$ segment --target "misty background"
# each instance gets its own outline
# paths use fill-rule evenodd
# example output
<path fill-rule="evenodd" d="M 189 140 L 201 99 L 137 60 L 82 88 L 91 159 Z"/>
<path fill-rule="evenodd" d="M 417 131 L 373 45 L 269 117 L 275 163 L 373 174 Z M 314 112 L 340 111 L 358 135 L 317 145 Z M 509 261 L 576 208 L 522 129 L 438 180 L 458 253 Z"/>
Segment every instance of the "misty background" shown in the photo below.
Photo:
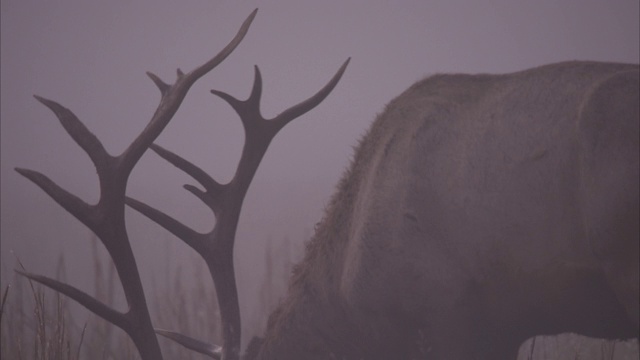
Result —
<path fill-rule="evenodd" d="M 452 0 L 374 1 L 352 0 L 306 2 L 291 0 L 243 1 L 112 1 L 108 2 L 1 0 L 1 166 L 1 286 L 13 281 L 17 255 L 30 272 L 53 275 L 59 254 L 64 253 L 68 282 L 92 293 L 92 276 L 84 276 L 92 266 L 90 231 L 62 209 L 41 190 L 13 170 L 16 166 L 40 171 L 66 189 L 93 204 L 99 198 L 96 171 L 86 155 L 65 132 L 52 112 L 32 98 L 33 93 L 54 100 L 73 111 L 113 154 L 120 154 L 145 126 L 159 103 L 159 91 L 144 73 L 150 70 L 171 84 L 177 67 L 188 72 L 222 50 L 254 7 L 260 9 L 246 37 L 232 55 L 192 88 L 180 110 L 156 142 L 207 170 L 217 180 L 224 183 L 231 178 L 240 155 L 244 134 L 239 120 L 228 104 L 208 93 L 212 87 L 246 99 L 253 83 L 253 64 L 260 66 L 264 80 L 262 113 L 269 118 L 313 94 L 327 82 L 347 57 L 353 58 L 341 82 L 320 106 L 285 127 L 273 142 L 262 163 L 246 198 L 239 226 L 235 254 L 244 328 L 248 329 L 260 301 L 258 290 L 264 281 L 266 244 L 275 252 L 290 252 L 299 257 L 302 244 L 310 237 L 337 182 L 349 163 L 354 145 L 386 103 L 422 77 L 441 72 L 504 73 L 564 60 L 591 60 L 639 63 L 639 4 L 637 0 L 543 0 L 526 2 L 509 0 L 473 1 Z M 208 231 L 213 225 L 213 216 L 201 202 L 181 187 L 195 182 L 154 154 L 147 151 L 131 175 L 127 194 L 166 212 L 199 231 Z M 127 219 L 131 242 L 147 290 L 152 279 L 163 280 L 167 261 L 173 267 L 198 261 L 191 249 L 149 220 L 128 208 Z M 203 286 L 212 286 L 207 276 Z M 244 332 L 244 342 L 253 334 Z"/>

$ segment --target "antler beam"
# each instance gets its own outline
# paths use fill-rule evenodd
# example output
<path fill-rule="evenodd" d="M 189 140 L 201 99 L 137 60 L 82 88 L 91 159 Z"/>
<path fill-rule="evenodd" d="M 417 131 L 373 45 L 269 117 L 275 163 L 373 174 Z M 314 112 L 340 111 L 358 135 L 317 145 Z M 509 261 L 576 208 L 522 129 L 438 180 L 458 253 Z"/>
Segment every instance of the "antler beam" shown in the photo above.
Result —
<path fill-rule="evenodd" d="M 207 264 L 215 286 L 219 304 L 223 331 L 222 359 L 238 360 L 241 340 L 240 315 L 233 261 L 233 252 L 236 230 L 243 201 L 249 186 L 266 151 L 273 138 L 287 123 L 309 111 L 323 101 L 338 83 L 351 59 L 347 59 L 330 81 L 314 95 L 302 102 L 284 111 L 270 121 L 260 114 L 260 102 L 262 90 L 262 81 L 259 69 L 255 67 L 254 84 L 249 98 L 241 101 L 224 92 L 213 90 L 211 92 L 228 102 L 238 114 L 242 122 L 246 137 L 241 157 L 233 179 L 227 184 L 221 185 L 198 167 L 177 155 L 157 145 L 152 145 L 151 149 L 178 168 L 190 175 L 204 187 L 205 191 L 189 185 L 185 185 L 186 189 L 193 193 L 211 209 L 217 220 L 213 229 L 207 234 L 198 233 L 162 212 L 134 199 L 127 198 L 127 204 L 157 223 L 178 237 L 200 254 Z M 211 344 L 198 348 L 199 341 L 190 338 L 190 348 L 210 355 Z M 184 344 L 186 336 L 162 330 L 162 334 Z"/>

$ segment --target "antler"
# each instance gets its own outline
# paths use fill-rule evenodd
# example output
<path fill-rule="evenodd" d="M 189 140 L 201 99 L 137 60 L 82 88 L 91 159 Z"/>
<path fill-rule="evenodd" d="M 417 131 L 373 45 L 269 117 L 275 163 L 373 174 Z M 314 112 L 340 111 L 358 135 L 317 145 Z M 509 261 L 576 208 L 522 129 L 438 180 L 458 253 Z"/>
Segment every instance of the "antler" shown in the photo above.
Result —
<path fill-rule="evenodd" d="M 170 86 L 153 73 L 146 73 L 161 91 L 161 100 L 153 116 L 147 126 L 120 156 L 109 155 L 99 140 L 73 113 L 56 102 L 37 96 L 35 98 L 53 111 L 65 129 L 77 144 L 86 152 L 96 167 L 100 185 L 100 197 L 97 204 L 91 205 L 60 187 L 46 176 L 36 171 L 16 167 L 16 171 L 36 184 L 65 209 L 94 232 L 104 245 L 113 260 L 124 290 L 129 309 L 125 312 L 115 310 L 77 288 L 47 277 L 18 271 L 21 274 L 70 297 L 94 313 L 124 330 L 133 340 L 142 358 L 146 360 L 162 359 L 157 339 L 152 326 L 142 285 L 138 270 L 125 227 L 124 209 L 127 180 L 133 168 L 143 154 L 167 125 L 181 104 L 189 89 L 197 80 L 210 71 L 230 55 L 245 36 L 257 12 L 257 8 L 247 18 L 236 35 L 226 47 L 206 63 L 186 74 L 178 69 L 176 82 Z"/>
<path fill-rule="evenodd" d="M 262 89 L 262 81 L 259 69 L 255 66 L 255 76 L 253 88 L 248 99 L 241 101 L 224 92 L 213 90 L 211 92 L 228 102 L 240 117 L 245 131 L 245 141 L 241 157 L 233 179 L 228 184 L 220 184 L 198 167 L 177 155 L 155 144 L 150 146 L 157 154 L 188 174 L 204 187 L 203 191 L 191 185 L 183 186 L 205 203 L 212 211 L 216 218 L 215 227 L 208 233 L 198 233 L 164 213 L 132 198 L 127 198 L 127 204 L 157 223 L 178 237 L 200 254 L 207 264 L 215 286 L 220 308 L 223 333 L 222 359 L 236 360 L 239 356 L 241 339 L 239 306 L 233 262 L 233 252 L 236 230 L 244 197 L 260 163 L 269 145 L 279 130 L 292 120 L 311 110 L 326 98 L 341 78 L 350 60 L 347 59 L 330 81 L 318 92 L 306 100 L 286 110 L 271 120 L 265 119 L 260 112 L 260 101 Z M 207 344 L 178 333 L 158 329 L 158 333 L 171 338 L 189 348 L 216 358 L 221 354 L 219 347 Z"/>

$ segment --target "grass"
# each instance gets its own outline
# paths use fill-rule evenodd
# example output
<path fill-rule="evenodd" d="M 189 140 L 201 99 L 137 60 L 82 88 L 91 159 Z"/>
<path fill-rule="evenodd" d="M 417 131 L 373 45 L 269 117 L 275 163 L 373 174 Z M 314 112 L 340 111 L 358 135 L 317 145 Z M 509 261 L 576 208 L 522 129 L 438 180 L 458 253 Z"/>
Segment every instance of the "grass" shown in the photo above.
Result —
<path fill-rule="evenodd" d="M 4 287 L 2 302 L 0 307 L 1 335 L 1 353 L 3 359 L 35 359 L 42 360 L 65 359 L 80 359 L 80 352 L 86 327 L 83 327 L 78 336 L 72 336 L 69 327 L 70 314 L 66 298 L 55 292 L 51 298 L 47 297 L 50 292 L 30 280 L 22 279 L 22 281 L 14 281 L 15 287 L 12 291 L 9 285 Z M 65 278 L 63 260 L 59 264 L 56 276 L 61 279 Z M 9 302 L 10 291 L 12 296 L 15 295 L 15 302 Z M 19 266 L 25 271 L 23 264 L 18 261 Z M 23 283 L 28 284 L 28 289 L 24 290 Z M 27 315 L 26 303 L 31 313 Z"/>
<path fill-rule="evenodd" d="M 85 310 L 70 300 L 23 277 L 14 276 L 10 285 L 2 286 L 2 299 L 0 305 L 0 328 L 1 348 L 0 359 L 74 360 L 81 359 L 139 359 L 135 346 L 124 332 Z M 192 260 L 190 268 L 176 267 L 176 271 L 167 271 L 160 284 L 158 279 L 153 279 L 149 298 L 155 327 L 184 331 L 187 334 L 198 338 L 220 340 L 219 317 L 214 290 L 209 286 L 196 286 L 187 284 L 211 284 L 204 264 L 199 258 Z M 595 360 L 617 360 L 638 359 L 638 341 L 616 342 L 590 339 L 569 334 L 558 336 L 541 336 L 530 339 L 521 347 L 519 359 L 535 360 L 568 359 Z M 287 239 L 276 246 L 272 240 L 268 241 L 268 249 L 276 248 L 280 251 L 267 250 L 263 283 L 260 295 L 261 308 L 253 315 L 252 325 L 258 330 L 262 327 L 268 313 L 274 308 L 291 268 L 292 257 L 299 257 L 300 252 Z M 96 239 L 92 249 L 95 297 L 113 306 L 117 283 L 115 270 L 110 260 L 99 255 Z M 196 354 L 160 336 L 160 343 L 165 359 L 209 359 L 202 355 Z M 64 281 L 66 276 L 64 258 L 60 257 L 57 265 L 56 278 Z M 297 250 L 295 255 L 291 254 L 292 247 Z M 187 283 L 184 278 L 196 279 Z M 273 254 L 280 254 L 277 259 Z M 84 317 L 84 321 L 76 323 Z"/>
<path fill-rule="evenodd" d="M 120 329 L 89 312 L 71 300 L 41 285 L 15 274 L 9 285 L 3 286 L 2 302 L 0 306 L 0 331 L 1 345 L 0 359 L 74 360 L 79 359 L 117 360 L 126 359 L 140 359 L 136 349 L 128 336 Z M 197 284 L 209 284 L 211 280 L 203 278 L 208 273 L 199 259 L 194 259 L 192 267 L 186 270 L 179 268 L 172 276 L 169 286 L 152 285 L 152 294 L 148 297 L 155 315 L 154 325 L 160 328 L 179 329 L 199 338 L 219 340 L 218 333 L 219 315 L 214 291 L 207 286 L 193 287 L 185 286 L 184 276 L 194 277 Z M 98 252 L 98 242 L 94 239 L 92 251 L 94 288 L 94 296 L 105 303 L 113 306 L 116 301 L 114 289 L 119 286 L 115 269 L 110 260 Z M 165 359 L 208 359 L 161 337 L 159 340 Z M 65 281 L 64 257 L 60 257 L 55 278 Z M 80 324 L 76 323 L 77 319 L 86 319 Z M 27 271 L 18 260 L 19 267 Z"/>

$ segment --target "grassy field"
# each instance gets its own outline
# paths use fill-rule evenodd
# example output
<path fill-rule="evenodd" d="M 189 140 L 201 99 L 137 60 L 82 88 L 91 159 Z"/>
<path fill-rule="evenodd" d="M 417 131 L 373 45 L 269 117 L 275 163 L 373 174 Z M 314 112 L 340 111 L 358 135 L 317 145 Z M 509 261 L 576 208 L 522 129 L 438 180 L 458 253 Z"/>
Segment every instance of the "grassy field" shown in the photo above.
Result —
<path fill-rule="evenodd" d="M 0 312 L 1 338 L 1 359 L 75 360 L 80 359 L 140 359 L 132 342 L 123 331 L 93 315 L 68 299 L 25 278 L 15 275 L 9 284 L 2 284 L 2 306 Z M 160 284 L 158 279 L 154 279 L 150 299 L 154 325 L 160 328 L 181 330 L 194 337 L 219 341 L 219 317 L 214 290 L 207 286 L 187 286 L 186 278 L 195 279 L 195 284 L 209 284 L 208 273 L 201 262 L 195 259 L 188 268 L 180 267 Z M 638 341 L 619 342 L 596 340 L 574 335 L 566 334 L 560 336 L 531 338 L 521 347 L 519 359 L 546 359 L 619 360 L 638 359 Z M 275 259 L 272 252 L 268 250 L 266 257 L 265 279 L 260 294 L 261 309 L 252 322 L 258 329 L 278 301 L 286 281 L 275 268 L 284 264 L 284 269 L 290 269 L 290 259 Z M 94 296 L 108 304 L 114 304 L 114 288 L 118 286 L 115 271 L 109 260 L 100 257 L 95 250 L 93 255 L 95 287 Z M 193 353 L 170 341 L 160 337 L 160 343 L 165 359 L 210 359 L 205 356 Z M 65 280 L 65 268 L 64 257 L 59 257 L 55 278 Z"/>

